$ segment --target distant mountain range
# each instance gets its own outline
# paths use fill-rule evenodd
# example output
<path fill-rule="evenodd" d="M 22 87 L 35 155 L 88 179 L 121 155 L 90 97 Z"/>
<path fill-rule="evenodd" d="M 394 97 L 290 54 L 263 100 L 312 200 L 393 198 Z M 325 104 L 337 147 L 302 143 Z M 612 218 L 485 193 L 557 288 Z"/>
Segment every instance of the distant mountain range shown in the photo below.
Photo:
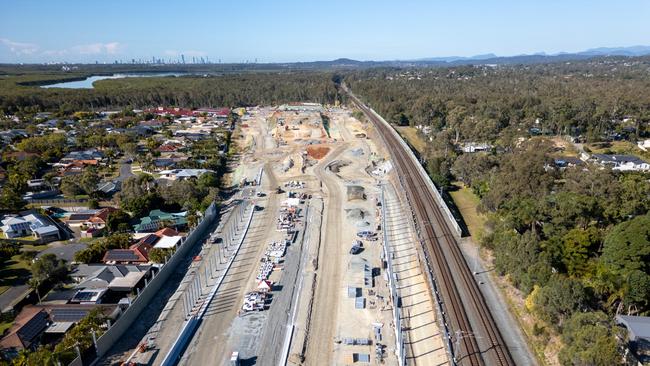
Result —
<path fill-rule="evenodd" d="M 596 56 L 643 56 L 650 55 L 650 46 L 638 46 L 622 47 L 603 47 L 590 49 L 579 52 L 563 52 L 552 54 L 547 54 L 543 52 L 528 55 L 502 56 L 498 56 L 492 53 L 472 56 L 468 57 L 457 56 L 441 57 L 435 57 L 419 59 L 414 61 L 450 62 L 465 61 L 479 61 L 499 59 L 522 59 L 531 58 L 535 59 L 541 57 L 553 57 L 562 56 L 560 57 L 574 56 L 581 59 L 583 55 L 591 57 Z"/>
<path fill-rule="evenodd" d="M 498 56 L 492 53 L 466 57 L 461 56 L 434 57 L 411 60 L 362 61 L 344 58 L 328 61 L 300 62 L 282 64 L 286 67 L 313 68 L 362 68 L 382 66 L 387 67 L 426 66 L 446 66 L 476 64 L 525 64 L 551 62 L 557 62 L 588 59 L 595 57 L 621 56 L 628 57 L 650 56 L 650 46 L 632 46 L 630 47 L 608 47 L 594 48 L 579 52 L 563 52 L 552 54 L 540 53 L 509 56 Z"/>
<path fill-rule="evenodd" d="M 466 65 L 506 65 L 563 62 L 601 57 L 635 57 L 650 56 L 650 46 L 639 46 L 626 47 L 608 47 L 594 48 L 579 52 L 563 52 L 552 54 L 540 53 L 509 56 L 500 56 L 490 53 L 466 57 L 460 56 L 434 57 L 410 60 L 361 61 L 345 58 L 323 61 L 271 63 L 195 64 L 182 65 L 178 64 L 158 64 L 154 65 L 142 64 L 131 65 L 127 63 L 123 64 L 74 64 L 81 71 L 94 73 L 127 72 L 181 72 L 196 73 L 201 72 L 206 74 L 236 72 L 244 70 L 258 70 L 262 71 L 289 70 L 349 69 L 362 69 L 376 67 L 442 67 Z M 24 66 L 38 70 L 60 69 L 60 65 L 31 64 Z M 0 74 L 3 74 L 2 65 L 0 63 Z M 4 64 L 10 67 L 17 66 L 10 64 Z"/>

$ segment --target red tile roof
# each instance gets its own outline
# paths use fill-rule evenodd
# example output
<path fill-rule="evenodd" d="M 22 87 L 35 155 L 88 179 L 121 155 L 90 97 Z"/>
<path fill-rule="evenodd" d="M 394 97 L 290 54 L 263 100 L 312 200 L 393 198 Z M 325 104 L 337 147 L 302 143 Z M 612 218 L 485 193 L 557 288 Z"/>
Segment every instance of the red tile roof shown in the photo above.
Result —
<path fill-rule="evenodd" d="M 214 115 L 219 116 L 227 116 L 231 113 L 229 108 L 201 108 L 194 111 L 197 113 L 205 113 Z"/>
<path fill-rule="evenodd" d="M 105 224 L 107 223 L 107 219 L 110 213 L 117 211 L 117 209 L 112 207 L 107 207 L 102 209 L 96 214 L 89 219 L 90 222 L 98 224 Z"/>
<path fill-rule="evenodd" d="M 179 232 L 171 228 L 170 228 L 164 227 L 166 228 L 161 229 L 156 232 L 155 231 L 155 235 L 159 237 L 166 236 L 178 236 L 179 234 Z"/>
<path fill-rule="evenodd" d="M 148 252 L 154 247 L 146 243 L 136 243 L 128 249 L 116 249 L 108 250 L 101 261 L 105 263 L 109 262 L 124 263 L 145 263 L 149 262 Z"/>
<path fill-rule="evenodd" d="M 19 350 L 22 349 L 29 348 L 32 344 L 45 329 L 47 325 L 48 314 L 44 311 L 42 309 L 30 306 L 26 306 L 18 315 L 15 320 L 13 325 L 10 329 L 8 334 L 0 340 L 0 349 L 7 349 L 14 348 Z"/>

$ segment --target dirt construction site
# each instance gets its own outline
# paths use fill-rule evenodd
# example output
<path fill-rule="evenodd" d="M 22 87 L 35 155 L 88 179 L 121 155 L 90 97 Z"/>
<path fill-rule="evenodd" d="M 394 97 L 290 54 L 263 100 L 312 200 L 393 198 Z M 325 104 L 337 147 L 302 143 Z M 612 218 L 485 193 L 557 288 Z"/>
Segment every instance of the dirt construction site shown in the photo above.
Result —
<path fill-rule="evenodd" d="M 155 339 L 157 348 L 133 358 L 143 363 L 159 365 L 174 346 L 178 329 L 187 318 L 190 300 L 200 302 L 205 311 L 196 330 L 179 356 L 178 365 L 224 365 L 235 356 L 241 365 L 399 365 L 443 365 L 449 363 L 437 311 L 420 264 L 420 252 L 408 209 L 382 142 L 368 122 L 353 118 L 351 109 L 327 108 L 314 104 L 297 104 L 275 108 L 248 108 L 233 136 L 239 151 L 239 162 L 229 178 L 239 187 L 230 204 L 232 214 L 226 212 L 203 247 L 202 256 L 208 259 L 204 265 L 197 264 L 196 273 L 206 276 L 179 288 L 165 308 L 166 312 L 148 333 L 145 339 Z M 193 290 L 196 296 L 185 292 Z"/>
<path fill-rule="evenodd" d="M 402 307 L 401 324 L 405 364 L 437 365 L 448 363 L 448 358 L 439 329 L 436 310 L 419 265 L 415 236 L 410 219 L 401 213 L 408 211 L 394 186 L 388 155 L 369 123 L 352 118 L 351 109 L 314 107 L 305 108 L 252 110 L 242 125 L 241 138 L 251 163 L 266 166 L 278 186 L 268 199 L 275 195 L 279 208 L 289 196 L 299 195 L 308 209 L 304 218 L 300 259 L 295 261 L 299 274 L 295 279 L 295 300 L 287 302 L 285 311 L 290 314 L 282 339 L 276 339 L 276 346 L 265 350 L 260 346 L 255 354 L 255 364 L 278 364 L 272 353 L 282 354 L 281 362 L 294 365 L 398 364 L 395 323 L 392 310 L 393 306 L 386 271 L 383 245 L 392 253 L 395 270 L 401 278 L 397 286 Z M 380 201 L 382 185 L 387 199 L 383 208 Z M 384 243 L 383 230 L 387 230 L 388 243 Z M 385 217 L 386 228 L 382 227 L 382 213 Z M 285 265 L 283 272 L 292 271 Z"/>

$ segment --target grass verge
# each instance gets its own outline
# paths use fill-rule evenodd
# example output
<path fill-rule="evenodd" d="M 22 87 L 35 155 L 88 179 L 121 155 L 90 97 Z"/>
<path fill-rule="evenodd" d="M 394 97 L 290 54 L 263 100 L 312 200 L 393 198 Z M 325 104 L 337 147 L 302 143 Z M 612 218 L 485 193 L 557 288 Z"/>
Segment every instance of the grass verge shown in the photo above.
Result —
<path fill-rule="evenodd" d="M 468 228 L 470 234 L 474 239 L 477 243 L 482 235 L 483 235 L 487 218 L 485 215 L 478 213 L 477 208 L 480 199 L 472 192 L 470 188 L 466 187 L 460 182 L 455 182 L 452 184 L 459 189 L 449 191 L 450 194 L 455 204 L 458 208 Z"/>
<path fill-rule="evenodd" d="M 402 126 L 395 126 L 396 129 L 407 141 L 418 153 L 420 156 L 424 151 L 426 146 L 426 142 L 424 138 L 419 135 L 414 127 Z"/>

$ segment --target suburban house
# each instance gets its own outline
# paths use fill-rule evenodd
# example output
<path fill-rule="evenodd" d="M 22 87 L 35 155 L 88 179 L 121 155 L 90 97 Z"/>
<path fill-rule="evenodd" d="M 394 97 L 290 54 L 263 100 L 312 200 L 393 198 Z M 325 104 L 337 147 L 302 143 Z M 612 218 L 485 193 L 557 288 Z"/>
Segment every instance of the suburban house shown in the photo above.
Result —
<path fill-rule="evenodd" d="M 186 212 L 174 213 L 169 213 L 159 210 L 151 210 L 149 215 L 140 219 L 140 223 L 134 226 L 134 230 L 136 233 L 147 232 L 153 232 L 163 227 L 172 227 L 176 229 L 186 226 L 187 224 Z"/>
<path fill-rule="evenodd" d="M 138 243 L 144 243 L 153 246 L 154 248 L 169 249 L 176 247 L 182 243 L 183 237 L 176 230 L 169 228 L 163 228 L 154 233 L 148 234 L 139 239 Z"/>
<path fill-rule="evenodd" d="M 50 321 L 49 325 L 43 335 L 43 343 L 50 343 L 54 340 L 59 339 L 64 336 L 66 332 L 88 315 L 88 313 L 94 309 L 100 309 L 104 316 L 112 320 L 116 319 L 121 313 L 119 307 L 115 305 L 78 304 L 77 304 L 65 304 L 61 305 L 51 305 L 37 306 L 48 312 Z"/>
<path fill-rule="evenodd" d="M 107 251 L 103 257 L 102 262 L 108 264 L 144 264 L 149 262 L 149 251 L 154 247 L 146 243 L 137 243 L 132 245 L 127 249 L 112 249 Z"/>
<path fill-rule="evenodd" d="M 611 167 L 612 170 L 625 171 L 646 171 L 650 170 L 650 163 L 647 162 L 635 156 L 630 155 L 604 154 L 593 154 L 591 157 L 594 161 L 603 166 Z"/>
<path fill-rule="evenodd" d="M 37 213 L 30 213 L 23 216 L 6 216 L 1 222 L 0 230 L 4 233 L 5 237 L 10 239 L 28 236 L 32 236 L 38 239 L 42 242 L 46 242 L 61 239 L 59 229 L 49 218 Z"/>
<path fill-rule="evenodd" d="M 68 302 L 82 304 L 117 303 L 123 298 L 136 289 L 144 286 L 145 279 L 150 277 L 152 268 L 151 266 L 136 265 L 98 265 L 94 264 L 90 265 L 83 264 L 76 267 L 71 274 L 71 278 L 77 282 L 76 291 Z"/>
<path fill-rule="evenodd" d="M 163 116 L 193 116 L 194 112 L 191 110 L 182 108 L 174 107 L 169 108 L 163 107 L 159 107 L 157 108 L 145 110 L 148 112 Z"/>
<path fill-rule="evenodd" d="M 644 316 L 635 316 L 617 315 L 615 319 L 616 323 L 626 328 L 628 335 L 628 348 L 637 360 L 638 364 L 647 364 L 650 360 L 650 317 Z"/>
<path fill-rule="evenodd" d="M 195 111 L 195 113 L 200 114 L 204 114 L 208 116 L 213 118 L 226 120 L 231 112 L 229 108 L 200 108 Z"/>
<path fill-rule="evenodd" d="M 64 164 L 79 160 L 95 160 L 100 161 L 104 159 L 105 157 L 104 153 L 98 150 L 94 149 L 91 149 L 83 151 L 74 151 L 69 153 L 61 159 L 60 163 Z"/>
<path fill-rule="evenodd" d="M 104 228 L 107 224 L 108 216 L 113 212 L 117 211 L 117 209 L 112 207 L 107 207 L 102 209 L 92 216 L 88 218 L 88 219 L 85 223 L 85 225 L 91 228 L 100 229 Z"/>
<path fill-rule="evenodd" d="M 461 150 L 465 153 L 469 153 L 484 152 L 488 151 L 492 149 L 491 145 L 487 143 L 465 142 L 466 143 L 461 143 Z"/>
<path fill-rule="evenodd" d="M 154 119 L 155 120 L 143 121 L 139 122 L 138 126 L 144 126 L 155 130 L 159 130 L 162 129 L 163 125 L 163 121 Z"/>
<path fill-rule="evenodd" d="M 86 166 L 97 166 L 99 163 L 99 161 L 95 159 L 91 159 L 89 160 L 75 160 L 62 166 L 60 170 L 60 175 L 63 176 L 77 175 L 81 174 Z"/>
<path fill-rule="evenodd" d="M 204 169 L 173 169 L 171 170 L 164 170 L 159 172 L 161 178 L 172 180 L 180 180 L 193 178 L 197 178 L 201 175 L 208 172 L 213 172 L 212 170 Z"/>
<path fill-rule="evenodd" d="M 182 144 L 178 143 L 163 143 L 163 144 L 159 146 L 156 150 L 159 152 L 164 153 L 172 153 L 177 151 L 183 148 L 184 147 Z"/>
<path fill-rule="evenodd" d="M 650 139 L 646 139 L 646 140 L 639 141 L 638 140 L 637 145 L 641 150 L 645 151 L 649 151 L 647 150 L 650 149 Z"/>
<path fill-rule="evenodd" d="M 38 345 L 41 335 L 48 325 L 48 314 L 40 308 L 30 307 L 25 307 L 16 318 L 7 335 L 0 340 L 0 349 L 6 349 L 18 351 L 25 349 L 32 349 Z"/>
<path fill-rule="evenodd" d="M 67 263 L 71 263 L 74 262 L 74 255 L 78 252 L 87 248 L 88 244 L 80 242 L 75 243 L 67 243 L 64 245 L 56 246 L 52 246 L 45 249 L 41 251 L 37 254 L 35 258 L 39 259 L 45 255 L 50 254 L 54 254 L 58 258 L 63 260 Z"/>
<path fill-rule="evenodd" d="M 117 180 L 111 180 L 107 181 L 99 182 L 96 189 L 97 191 L 102 193 L 107 196 L 113 195 L 114 193 L 118 192 L 121 188 L 121 182 Z"/>
<path fill-rule="evenodd" d="M 13 129 L 13 130 L 0 131 L 0 139 L 5 144 L 9 144 L 13 141 L 17 139 L 24 138 L 28 136 L 27 132 L 25 130 Z"/>
<path fill-rule="evenodd" d="M 190 158 L 186 155 L 181 153 L 170 153 L 160 157 L 153 160 L 153 164 L 156 170 L 165 170 L 171 169 L 177 165 L 180 162 L 188 160 Z"/>
<path fill-rule="evenodd" d="M 36 153 L 20 151 L 13 151 L 15 152 L 11 152 L 4 154 L 4 160 L 22 161 L 30 159 L 38 156 L 38 154 Z"/>
<path fill-rule="evenodd" d="M 556 167 L 561 168 L 572 167 L 577 166 L 584 165 L 584 162 L 580 159 L 576 157 L 568 156 L 562 156 L 554 159 L 554 163 Z"/>

